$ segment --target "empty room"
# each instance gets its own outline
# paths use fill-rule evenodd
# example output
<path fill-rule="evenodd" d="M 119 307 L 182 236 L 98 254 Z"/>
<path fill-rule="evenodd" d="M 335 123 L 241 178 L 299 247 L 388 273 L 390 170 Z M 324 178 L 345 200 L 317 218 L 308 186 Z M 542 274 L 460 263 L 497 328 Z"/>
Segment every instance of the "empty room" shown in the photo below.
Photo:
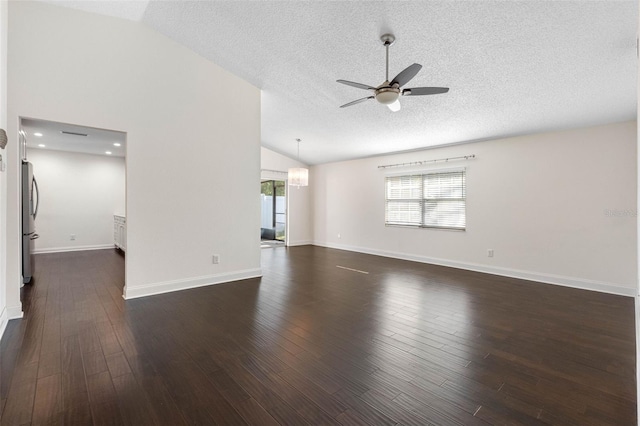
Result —
<path fill-rule="evenodd" d="M 0 425 L 637 425 L 638 167 L 637 130 L 639 2 L 635 1 L 108 1 L 0 1 Z"/>

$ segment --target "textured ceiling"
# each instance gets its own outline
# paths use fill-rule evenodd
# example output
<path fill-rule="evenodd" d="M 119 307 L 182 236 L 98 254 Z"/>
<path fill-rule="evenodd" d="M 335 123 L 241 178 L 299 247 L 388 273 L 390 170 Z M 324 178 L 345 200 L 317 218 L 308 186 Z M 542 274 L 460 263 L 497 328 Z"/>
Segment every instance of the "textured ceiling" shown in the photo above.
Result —
<path fill-rule="evenodd" d="M 420 1 L 251 2 L 239 1 L 160 1 L 138 2 L 138 8 L 122 2 L 83 2 L 83 9 L 103 13 L 141 21 L 262 89 L 262 145 L 295 158 L 297 138 L 301 138 L 300 160 L 313 164 L 454 143 L 630 120 L 636 118 L 636 39 L 638 8 L 636 1 L 450 1 L 442 2 Z M 390 75 L 394 75 L 415 61 L 425 67 L 406 87 L 443 86 L 452 88 L 448 94 L 402 98 L 403 109 L 395 114 L 373 100 L 340 110 L 338 106 L 369 94 L 365 91 L 335 83 L 339 78 L 378 86 L 384 79 L 384 51 L 378 37 L 385 32 L 393 32 L 398 39 L 391 49 Z M 147 7 L 140 16 L 140 2 Z"/>
<path fill-rule="evenodd" d="M 126 135 L 120 132 L 66 124 L 43 120 L 22 119 L 21 128 L 25 131 L 27 140 L 27 147 L 31 149 L 41 149 L 74 152 L 97 155 L 109 155 L 119 157 L 125 157 Z M 86 134 L 87 136 L 70 135 L 61 133 L 62 131 Z M 43 135 L 38 137 L 34 134 L 39 133 Z M 113 145 L 118 142 L 119 148 Z M 106 154 L 107 150 L 112 154 Z"/>

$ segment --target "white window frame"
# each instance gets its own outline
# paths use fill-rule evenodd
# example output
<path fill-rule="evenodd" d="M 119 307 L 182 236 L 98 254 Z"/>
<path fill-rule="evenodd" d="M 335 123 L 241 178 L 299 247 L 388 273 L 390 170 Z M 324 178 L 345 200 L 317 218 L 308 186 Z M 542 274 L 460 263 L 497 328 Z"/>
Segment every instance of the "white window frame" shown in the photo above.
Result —
<path fill-rule="evenodd" d="M 413 170 L 400 173 L 387 174 L 384 181 L 385 189 L 385 226 L 434 229 L 466 231 L 466 198 L 467 194 L 466 187 L 466 168 L 446 168 L 448 169 L 426 170 Z M 425 223 L 425 208 L 429 202 L 435 202 L 441 202 L 454 201 L 463 202 L 463 226 L 444 226 Z M 433 198 L 425 198 L 424 189 L 425 176 L 430 175 L 442 175 L 452 173 L 462 173 L 462 197 L 450 198 L 443 197 Z M 388 183 L 389 179 L 408 178 L 420 176 L 420 198 L 409 198 L 405 199 L 399 198 L 389 198 L 388 188 Z M 417 202 L 420 207 L 420 220 L 413 223 L 404 223 L 389 221 L 389 209 L 390 201 L 404 202 L 409 203 Z"/>

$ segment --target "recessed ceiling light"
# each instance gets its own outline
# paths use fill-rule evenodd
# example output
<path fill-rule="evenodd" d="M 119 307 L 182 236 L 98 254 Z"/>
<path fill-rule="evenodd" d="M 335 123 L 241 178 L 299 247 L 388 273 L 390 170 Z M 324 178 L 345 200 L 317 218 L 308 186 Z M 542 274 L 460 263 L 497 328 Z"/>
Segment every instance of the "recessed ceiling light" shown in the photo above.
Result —
<path fill-rule="evenodd" d="M 33 135 L 37 137 L 42 137 L 43 135 L 43 134 L 39 132 L 35 132 Z"/>
<path fill-rule="evenodd" d="M 113 153 L 111 151 L 107 151 L 105 152 L 107 155 L 111 155 Z"/>
<path fill-rule="evenodd" d="M 45 144 L 38 144 L 38 147 L 44 148 L 45 146 Z"/>
<path fill-rule="evenodd" d="M 120 147 L 122 145 L 119 143 L 114 143 L 113 145 L 117 147 Z"/>

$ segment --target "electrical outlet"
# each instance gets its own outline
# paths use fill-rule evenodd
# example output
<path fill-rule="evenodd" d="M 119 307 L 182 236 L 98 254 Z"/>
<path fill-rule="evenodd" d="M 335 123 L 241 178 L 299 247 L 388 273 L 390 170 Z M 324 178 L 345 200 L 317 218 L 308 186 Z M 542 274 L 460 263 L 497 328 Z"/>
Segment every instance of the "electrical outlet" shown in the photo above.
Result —
<path fill-rule="evenodd" d="M 220 262 L 220 255 L 216 254 L 215 253 L 212 257 L 212 263 L 215 264 L 219 264 Z"/>
<path fill-rule="evenodd" d="M 73 241 L 77 240 L 76 239 L 76 235 L 75 234 L 71 234 L 70 236 L 70 240 Z"/>
<path fill-rule="evenodd" d="M 494 250 L 492 249 L 488 249 L 487 252 L 487 256 L 490 257 L 494 257 Z"/>

